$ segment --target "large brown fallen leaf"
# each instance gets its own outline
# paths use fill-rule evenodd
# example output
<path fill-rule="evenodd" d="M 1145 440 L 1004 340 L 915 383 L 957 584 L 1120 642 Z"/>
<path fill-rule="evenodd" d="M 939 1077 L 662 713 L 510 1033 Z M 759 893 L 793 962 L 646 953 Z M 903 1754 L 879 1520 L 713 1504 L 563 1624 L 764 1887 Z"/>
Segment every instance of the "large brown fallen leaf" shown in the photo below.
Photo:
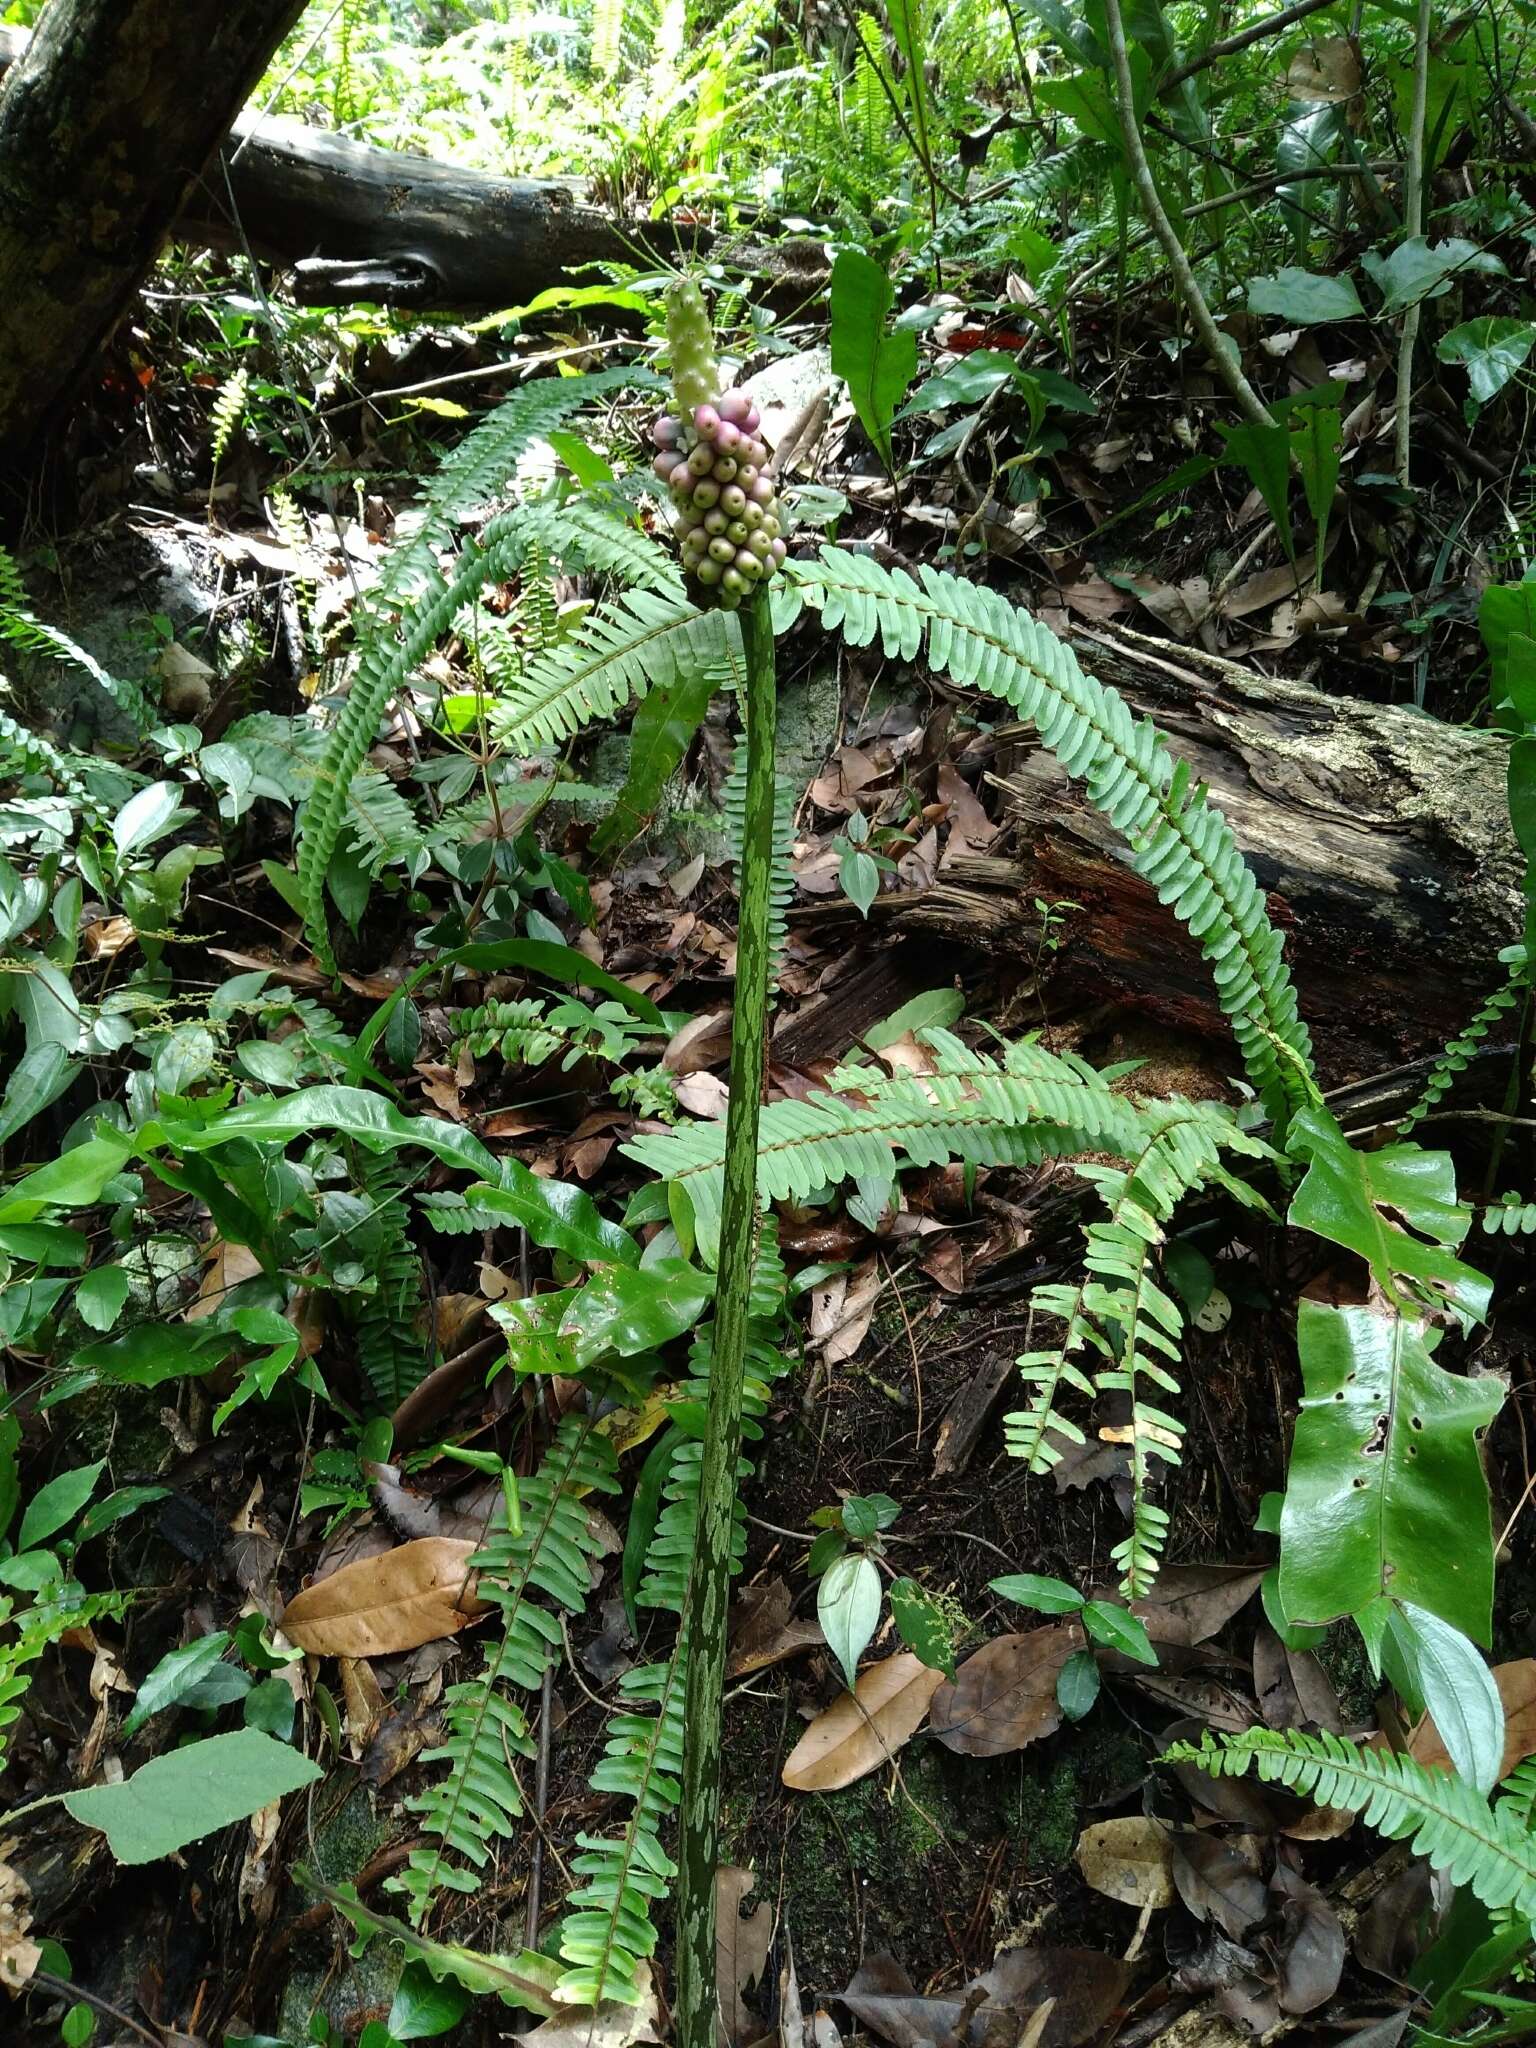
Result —
<path fill-rule="evenodd" d="M 1502 1701 L 1505 1717 L 1505 1745 L 1499 1776 L 1501 1780 L 1536 1750 L 1536 1658 L 1523 1658 L 1494 1667 L 1492 1675 Z M 1449 1756 L 1432 1721 L 1427 1715 L 1415 1728 L 1409 1740 L 1409 1754 L 1422 1765 L 1433 1768 L 1451 1769 Z"/>
<path fill-rule="evenodd" d="M 724 2048 L 737 2048 L 756 2037 L 761 2025 L 745 2002 L 745 1992 L 757 1983 L 766 1964 L 773 1937 L 775 1917 L 771 1903 L 761 1899 L 745 1917 L 740 1910 L 757 1883 L 754 1871 L 730 1865 L 716 1871 L 717 2042 Z"/>
<path fill-rule="evenodd" d="M 1015 2048 L 1023 2041 L 1035 2048 L 1074 2048 L 1098 2034 L 1121 2000 L 1132 1973 L 1129 1966 L 1097 1951 L 1035 1946 L 1001 1950 L 989 1970 L 962 1988 L 931 1997 L 918 1994 L 898 1962 L 882 1954 L 866 1959 L 840 1998 L 861 2022 L 895 2048 L 929 2048 L 935 2043 L 963 2044 L 963 2048 Z"/>
<path fill-rule="evenodd" d="M 1086 1883 L 1109 1898 L 1140 1908 L 1153 1910 L 1171 1905 L 1177 1896 L 1172 1871 L 1172 1838 L 1155 1820 L 1142 1816 L 1130 1816 L 1102 1822 L 1085 1829 L 1077 1844 L 1076 1860 Z"/>
<path fill-rule="evenodd" d="M 947 1747 L 968 1755 L 989 1756 L 1013 1752 L 1055 1731 L 1062 1718 L 1056 1695 L 1057 1678 L 1068 1657 L 1085 1643 L 1082 1631 L 1075 1623 L 1060 1623 L 1022 1633 L 999 1636 L 961 1664 L 955 1680 L 945 1682 L 932 1697 L 931 1731 Z"/>
<path fill-rule="evenodd" d="M 305 1589 L 286 1608 L 279 1624 L 291 1643 L 311 1654 L 358 1658 L 393 1654 L 457 1632 L 486 1609 L 470 1583 L 466 1562 L 477 1546 L 469 1540 L 430 1536 L 408 1542 L 382 1554 L 357 1560 Z"/>
<path fill-rule="evenodd" d="M 1144 1622 L 1152 1643 L 1190 1649 L 1214 1635 L 1246 1604 L 1261 1583 L 1263 1570 L 1223 1566 L 1167 1567 L 1161 1572 L 1150 1596 L 1132 1603 L 1132 1612 Z"/>
<path fill-rule="evenodd" d="M 859 1675 L 855 1694 L 845 1693 L 810 1724 L 783 1766 L 782 1781 L 789 1789 L 822 1792 L 840 1789 L 875 1770 L 908 1741 L 923 1721 L 936 1691 L 944 1683 L 943 1674 L 922 1664 L 913 1653 L 904 1651 L 865 1668 Z"/>

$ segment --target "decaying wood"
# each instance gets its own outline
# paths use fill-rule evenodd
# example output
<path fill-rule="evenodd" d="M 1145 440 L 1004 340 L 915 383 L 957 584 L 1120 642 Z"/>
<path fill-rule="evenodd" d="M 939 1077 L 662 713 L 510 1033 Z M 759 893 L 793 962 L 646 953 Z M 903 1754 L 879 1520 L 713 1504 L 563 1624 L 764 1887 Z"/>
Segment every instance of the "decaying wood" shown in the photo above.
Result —
<path fill-rule="evenodd" d="M 51 0 L 37 31 L 0 85 L 0 460 L 15 460 L 32 438 L 38 423 L 79 380 L 144 275 L 200 170 L 304 5 L 304 0 L 185 0 L 174 8 L 159 0 Z"/>
<path fill-rule="evenodd" d="M 1505 810 L 1507 742 L 1498 735 L 1453 727 L 1405 710 L 1330 695 L 1223 664 L 1211 680 L 1188 671 L 1182 650 L 1168 647 L 1169 662 L 1096 633 L 1077 642 L 1083 663 L 1153 719 L 1211 789 L 1267 893 L 1316 1040 L 1325 1086 L 1342 1084 L 1426 1057 L 1462 1027 L 1484 993 L 1503 977 L 1498 955 L 1521 931 L 1521 865 Z M 1209 970 L 1194 943 L 1128 866 L 1120 839 L 1023 728 L 990 777 L 1003 796 L 1014 857 L 968 856 L 942 871 L 931 889 L 879 898 L 869 921 L 876 933 L 937 935 L 1047 973 L 1054 1017 L 1067 997 L 1086 1007 L 1124 1005 L 1178 1031 L 1226 1040 Z M 1041 960 L 1035 898 L 1081 906 L 1063 914 L 1060 947 Z M 818 904 L 808 915 L 825 922 L 842 911 Z"/>

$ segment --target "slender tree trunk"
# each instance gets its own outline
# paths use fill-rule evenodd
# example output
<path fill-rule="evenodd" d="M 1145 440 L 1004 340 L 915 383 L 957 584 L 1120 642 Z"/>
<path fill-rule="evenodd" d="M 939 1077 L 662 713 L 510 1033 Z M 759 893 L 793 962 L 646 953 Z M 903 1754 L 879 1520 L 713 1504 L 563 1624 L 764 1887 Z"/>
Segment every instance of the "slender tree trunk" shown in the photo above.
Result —
<path fill-rule="evenodd" d="M 305 3 L 301 0 L 51 0 L 21 60 L 10 68 L 0 91 L 0 462 L 15 463 L 44 421 L 75 387 L 127 305 L 199 173 Z"/>

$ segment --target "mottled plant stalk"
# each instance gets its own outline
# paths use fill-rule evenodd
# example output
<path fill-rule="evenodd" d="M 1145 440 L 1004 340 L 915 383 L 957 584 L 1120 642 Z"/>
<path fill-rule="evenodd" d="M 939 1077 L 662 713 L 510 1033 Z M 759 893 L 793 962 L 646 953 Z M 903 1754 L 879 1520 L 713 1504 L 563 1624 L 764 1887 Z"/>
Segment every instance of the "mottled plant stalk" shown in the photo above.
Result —
<path fill-rule="evenodd" d="M 739 613 L 745 657 L 746 773 L 745 814 L 739 866 L 739 909 L 718 1289 L 700 1482 L 699 1522 L 683 1625 L 688 1652 L 679 1848 L 675 2025 L 677 2048 L 715 2048 L 717 2019 L 715 1898 L 723 1697 L 734 1503 L 738 1484 L 749 1295 L 757 1236 L 756 1157 L 764 1069 L 769 969 L 769 912 L 774 796 L 775 689 L 774 642 L 766 584 L 742 603 Z"/>

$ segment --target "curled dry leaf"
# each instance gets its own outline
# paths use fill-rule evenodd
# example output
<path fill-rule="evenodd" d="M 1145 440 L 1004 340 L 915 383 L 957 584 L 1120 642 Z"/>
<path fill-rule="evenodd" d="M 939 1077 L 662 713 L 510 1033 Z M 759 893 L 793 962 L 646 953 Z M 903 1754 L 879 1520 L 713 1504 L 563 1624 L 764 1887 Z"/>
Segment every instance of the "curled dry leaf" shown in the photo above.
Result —
<path fill-rule="evenodd" d="M 1267 1892 L 1254 1856 L 1238 1844 L 1197 1832 L 1173 1839 L 1170 1852 L 1170 1870 L 1181 1900 L 1198 1922 L 1213 1921 L 1234 1941 L 1243 1941 L 1268 1910 Z"/>
<path fill-rule="evenodd" d="M 636 1975 L 641 1994 L 636 2004 L 608 2000 L 597 2006 L 564 2006 L 532 2030 L 505 2036 L 522 2048 L 631 2048 L 631 2044 L 658 2042 L 659 2004 L 649 1964 L 641 1963 Z"/>
<path fill-rule="evenodd" d="M 467 1562 L 476 1545 L 463 1539 L 429 1536 L 347 1565 L 302 1591 L 285 1609 L 280 1625 L 290 1641 L 311 1654 L 360 1658 L 393 1654 L 456 1632 L 485 1610 L 470 1581 Z"/>
<path fill-rule="evenodd" d="M 1272 1899 L 1278 1897 L 1285 1932 L 1279 1955 L 1279 2002 L 1282 2010 L 1295 2015 L 1312 2011 L 1332 1998 L 1338 1987 L 1346 1955 L 1346 1939 L 1337 1914 L 1318 1889 L 1282 1863 L 1276 1867 L 1269 1889 Z"/>
<path fill-rule="evenodd" d="M 922 1664 L 914 1654 L 904 1651 L 867 1667 L 859 1675 L 855 1694 L 844 1693 L 810 1724 L 783 1766 L 782 1781 L 791 1790 L 824 1792 L 840 1789 L 879 1767 L 911 1738 L 926 1716 L 943 1674 Z"/>
<path fill-rule="evenodd" d="M 716 1946 L 719 2011 L 716 2037 L 722 2048 L 737 2048 L 756 2037 L 761 2024 L 746 2005 L 744 1993 L 757 1983 L 766 1964 L 773 1939 L 775 1916 L 770 1901 L 760 1900 L 745 1916 L 741 1910 L 757 1883 L 754 1871 L 732 1865 L 716 1871 Z"/>
<path fill-rule="evenodd" d="M 946 1681 L 932 1698 L 932 1732 L 946 1747 L 968 1755 L 989 1756 L 1015 1752 L 1058 1728 L 1062 1714 L 1056 1695 L 1057 1678 L 1068 1657 L 1085 1644 L 1082 1630 L 1073 1622 L 998 1637 L 967 1659 L 953 1681 Z"/>
<path fill-rule="evenodd" d="M 1218 1633 L 1246 1604 L 1262 1582 L 1263 1570 L 1223 1566 L 1170 1567 L 1160 1574 L 1152 1595 L 1133 1603 L 1131 1611 L 1142 1620 L 1153 1644 L 1190 1649 Z"/>
<path fill-rule="evenodd" d="M 1077 1844 L 1076 1861 L 1087 1884 L 1104 1895 L 1140 1909 L 1159 1909 L 1172 1905 L 1177 1895 L 1172 1868 L 1172 1836 L 1158 1822 L 1144 1816 L 1130 1816 L 1101 1822 L 1085 1829 Z"/>
<path fill-rule="evenodd" d="M 20 1875 L 5 1858 L 18 1845 L 13 1838 L 0 1840 L 0 1984 L 13 1994 L 19 1993 L 31 1978 L 42 1958 L 42 1949 L 28 1934 L 33 1921 L 30 1890 Z"/>

